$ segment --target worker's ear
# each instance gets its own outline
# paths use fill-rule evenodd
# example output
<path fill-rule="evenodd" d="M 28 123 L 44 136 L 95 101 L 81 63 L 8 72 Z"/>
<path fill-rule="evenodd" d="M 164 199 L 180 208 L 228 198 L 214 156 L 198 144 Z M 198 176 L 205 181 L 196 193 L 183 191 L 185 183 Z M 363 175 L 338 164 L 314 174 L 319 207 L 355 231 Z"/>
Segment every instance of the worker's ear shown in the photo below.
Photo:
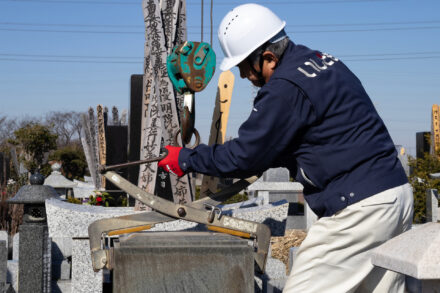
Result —
<path fill-rule="evenodd" d="M 273 52 L 269 51 L 265 51 L 262 55 L 264 60 L 267 62 L 267 67 L 268 65 L 269 69 L 274 70 L 276 67 L 279 61 L 279 60 Z"/>

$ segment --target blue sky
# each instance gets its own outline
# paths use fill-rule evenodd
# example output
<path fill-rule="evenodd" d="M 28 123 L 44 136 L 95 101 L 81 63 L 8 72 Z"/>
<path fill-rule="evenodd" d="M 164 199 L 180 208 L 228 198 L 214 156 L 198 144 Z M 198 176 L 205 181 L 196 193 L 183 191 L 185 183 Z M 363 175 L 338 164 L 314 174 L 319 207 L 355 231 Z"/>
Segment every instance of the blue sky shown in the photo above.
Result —
<path fill-rule="evenodd" d="M 120 110 L 129 108 L 129 75 L 142 73 L 143 63 L 144 27 L 141 1 L 133 0 L 70 0 L 0 0 L 0 114 L 19 118 L 25 115 L 39 116 L 51 111 L 85 111 L 91 106 L 102 104 L 108 107 L 117 106 Z M 440 34 L 440 0 L 279 0 L 275 1 L 253 1 L 267 6 L 287 22 L 286 30 L 294 42 L 329 53 L 345 62 L 361 80 L 388 128 L 395 144 L 403 145 L 410 154 L 415 154 L 415 132 L 430 130 L 432 103 L 440 104 Z M 250 113 L 253 98 L 256 92 L 249 82 L 241 79 L 235 68 L 236 80 L 229 119 L 227 136 L 236 136 L 238 128 Z M 208 139 L 219 69 L 213 80 L 203 92 L 196 94 L 196 125 L 204 142 Z M 218 25 L 225 14 L 235 6 L 248 2 L 230 0 L 222 1 L 214 0 L 213 13 L 213 46 L 219 60 L 223 57 L 216 37 Z M 187 0 L 188 40 L 200 41 L 201 11 L 201 0 Z M 210 40 L 210 1 L 204 0 L 204 41 Z"/>

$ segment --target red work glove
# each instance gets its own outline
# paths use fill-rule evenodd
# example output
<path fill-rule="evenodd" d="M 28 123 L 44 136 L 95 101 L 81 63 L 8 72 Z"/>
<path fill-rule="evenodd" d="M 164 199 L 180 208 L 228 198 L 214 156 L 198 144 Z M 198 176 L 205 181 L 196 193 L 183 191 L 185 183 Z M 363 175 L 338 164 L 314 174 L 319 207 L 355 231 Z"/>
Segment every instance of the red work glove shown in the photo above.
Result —
<path fill-rule="evenodd" d="M 183 147 L 177 147 L 168 145 L 168 146 L 164 147 L 168 150 L 168 155 L 158 163 L 158 167 L 162 167 L 165 171 L 173 174 L 179 177 L 183 176 L 185 174 L 181 169 L 178 163 L 179 154 L 182 148 Z"/>

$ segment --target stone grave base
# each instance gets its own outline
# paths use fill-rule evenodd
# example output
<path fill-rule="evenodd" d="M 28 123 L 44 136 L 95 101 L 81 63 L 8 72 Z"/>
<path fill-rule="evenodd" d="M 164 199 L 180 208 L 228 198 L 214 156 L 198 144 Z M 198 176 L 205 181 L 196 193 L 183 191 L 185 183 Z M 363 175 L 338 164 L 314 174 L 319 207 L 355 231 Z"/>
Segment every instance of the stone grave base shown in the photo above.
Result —
<path fill-rule="evenodd" d="M 129 292 L 133 293 L 142 292 L 238 292 L 254 293 L 254 266 L 253 249 L 246 240 L 224 234 L 205 232 L 148 232 L 132 234 L 125 237 L 121 237 L 119 245 L 115 245 L 114 252 L 113 293 Z"/>

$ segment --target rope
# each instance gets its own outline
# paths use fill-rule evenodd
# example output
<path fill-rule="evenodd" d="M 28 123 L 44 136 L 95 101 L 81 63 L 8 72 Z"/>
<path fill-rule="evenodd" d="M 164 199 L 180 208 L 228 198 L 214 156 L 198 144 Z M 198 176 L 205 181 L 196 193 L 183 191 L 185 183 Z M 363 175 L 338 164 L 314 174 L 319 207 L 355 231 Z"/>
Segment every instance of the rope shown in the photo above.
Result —
<path fill-rule="evenodd" d="M 212 48 L 213 45 L 213 39 L 212 41 L 213 35 L 213 0 L 211 0 L 210 11 L 210 42 Z"/>
<path fill-rule="evenodd" d="M 204 0 L 201 0 L 201 42 L 203 42 L 203 35 L 204 31 L 203 33 L 204 19 Z"/>

